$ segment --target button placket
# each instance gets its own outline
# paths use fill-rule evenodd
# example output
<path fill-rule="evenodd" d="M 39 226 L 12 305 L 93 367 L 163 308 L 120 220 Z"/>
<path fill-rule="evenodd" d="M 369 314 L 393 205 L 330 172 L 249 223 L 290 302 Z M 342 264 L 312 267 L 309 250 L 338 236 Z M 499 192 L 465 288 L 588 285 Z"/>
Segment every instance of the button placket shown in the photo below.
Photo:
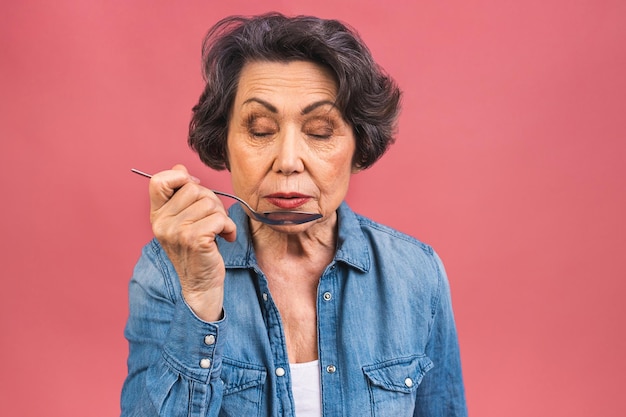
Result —
<path fill-rule="evenodd" d="M 287 350 L 284 344 L 285 338 L 279 313 L 277 307 L 273 301 L 269 289 L 266 276 L 255 266 L 255 270 L 258 280 L 259 301 L 265 323 L 271 351 L 272 358 L 275 365 L 273 372 L 275 376 L 276 388 L 279 403 L 282 403 L 281 407 L 289 408 L 289 398 L 288 359 Z"/>
<path fill-rule="evenodd" d="M 337 306 L 341 297 L 340 287 L 338 284 L 340 268 L 334 263 L 328 267 L 322 276 L 318 288 L 318 330 L 320 350 L 319 355 L 319 359 L 322 366 L 322 371 L 320 377 L 320 381 L 323 387 L 323 391 L 342 393 L 341 378 L 339 378 L 339 370 L 337 365 L 338 355 L 336 350 L 338 333 L 336 330 L 338 325 L 338 311 Z M 342 402 L 340 393 L 338 397 L 338 402 Z"/>

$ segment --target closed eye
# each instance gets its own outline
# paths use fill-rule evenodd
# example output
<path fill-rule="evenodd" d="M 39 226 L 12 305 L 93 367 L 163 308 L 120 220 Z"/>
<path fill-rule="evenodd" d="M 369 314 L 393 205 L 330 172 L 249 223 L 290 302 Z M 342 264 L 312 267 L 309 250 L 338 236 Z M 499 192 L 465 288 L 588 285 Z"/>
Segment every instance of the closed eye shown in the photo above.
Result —
<path fill-rule="evenodd" d="M 307 135 L 313 138 L 321 140 L 328 139 L 332 136 L 332 131 L 331 133 L 317 134 L 312 133 L 308 133 Z"/>
<path fill-rule="evenodd" d="M 261 132 L 249 131 L 250 135 L 257 138 L 266 138 L 271 136 L 275 134 L 274 132 Z"/>
<path fill-rule="evenodd" d="M 252 114 L 247 117 L 246 124 L 249 135 L 255 138 L 266 138 L 270 137 L 274 135 L 278 132 L 278 123 L 272 118 L 264 115 Z"/>
<path fill-rule="evenodd" d="M 315 118 L 307 122 L 304 126 L 303 132 L 310 137 L 321 140 L 328 139 L 332 137 L 334 133 L 334 125 L 333 121 L 328 118 Z"/>

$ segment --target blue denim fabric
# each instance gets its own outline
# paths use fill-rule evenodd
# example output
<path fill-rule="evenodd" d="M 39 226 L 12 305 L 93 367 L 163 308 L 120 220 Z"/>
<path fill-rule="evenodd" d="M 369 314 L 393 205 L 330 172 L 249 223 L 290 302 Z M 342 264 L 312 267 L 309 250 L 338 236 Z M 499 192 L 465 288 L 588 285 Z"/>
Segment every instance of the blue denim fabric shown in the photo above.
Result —
<path fill-rule="evenodd" d="M 457 338 L 448 283 L 441 261 L 430 247 L 410 237 L 357 215 L 344 202 L 338 210 L 339 225 L 336 257 L 321 276 L 318 288 L 318 344 L 321 379 L 323 416 L 394 416 L 449 417 L 467 415 Z M 144 248 L 129 286 L 130 314 L 125 331 L 129 343 L 128 374 L 122 392 L 122 416 L 154 416 L 295 416 L 290 386 L 290 373 L 283 327 L 265 276 L 258 266 L 249 236 L 247 216 L 237 204 L 229 211 L 238 227 L 237 241 L 230 243 L 221 239 L 218 243 L 227 269 L 223 320 L 209 324 L 197 318 L 184 302 L 176 272 L 158 242 L 154 240 Z"/>

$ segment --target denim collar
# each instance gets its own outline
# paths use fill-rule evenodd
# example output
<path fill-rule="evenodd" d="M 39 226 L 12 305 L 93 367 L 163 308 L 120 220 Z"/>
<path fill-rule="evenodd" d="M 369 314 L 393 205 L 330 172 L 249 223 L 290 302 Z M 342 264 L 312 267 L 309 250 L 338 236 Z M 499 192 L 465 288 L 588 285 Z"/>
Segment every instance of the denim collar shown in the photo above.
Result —
<path fill-rule="evenodd" d="M 359 218 L 344 201 L 337 210 L 339 227 L 336 252 L 334 262 L 342 262 L 366 273 L 370 268 L 370 255 L 367 242 L 360 226 Z M 239 204 L 234 204 L 229 210 L 229 215 L 237 226 L 237 237 L 235 242 L 228 242 L 218 237 L 218 243 L 226 268 L 258 268 L 250 236 L 248 216 Z"/>

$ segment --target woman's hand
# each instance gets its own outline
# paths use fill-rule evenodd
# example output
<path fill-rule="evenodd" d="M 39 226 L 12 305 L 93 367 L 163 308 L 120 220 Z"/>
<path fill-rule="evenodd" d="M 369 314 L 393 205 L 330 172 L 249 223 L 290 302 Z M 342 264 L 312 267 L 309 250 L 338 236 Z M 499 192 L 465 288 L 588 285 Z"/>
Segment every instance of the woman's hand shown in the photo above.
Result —
<path fill-rule="evenodd" d="M 217 321 L 222 316 L 225 267 L 216 243 L 216 236 L 221 236 L 229 241 L 234 241 L 236 234 L 236 225 L 228 216 L 222 203 L 210 190 L 200 185 L 198 179 L 190 175 L 183 165 L 175 165 L 173 169 L 155 174 L 151 179 L 149 189 L 151 206 L 150 215 L 153 232 L 163 247 L 178 273 L 184 298 L 197 316 L 206 321 Z"/>

